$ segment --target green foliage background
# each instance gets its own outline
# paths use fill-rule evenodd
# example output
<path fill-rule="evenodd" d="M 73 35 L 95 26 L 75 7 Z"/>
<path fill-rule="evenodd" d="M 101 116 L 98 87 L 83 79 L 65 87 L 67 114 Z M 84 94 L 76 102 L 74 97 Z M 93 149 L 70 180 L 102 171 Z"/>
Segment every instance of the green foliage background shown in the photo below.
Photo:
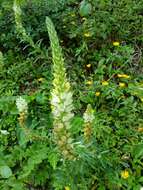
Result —
<path fill-rule="evenodd" d="M 38 51 L 25 41 L 21 37 L 16 29 L 13 8 L 13 1 L 0 0 L 0 51 L 4 54 L 0 58 L 0 130 L 7 130 L 9 134 L 5 135 L 0 132 L 0 190 L 23 190 L 38 189 L 42 190 L 51 189 L 61 190 L 68 186 L 71 190 L 87 190 L 91 189 L 106 190 L 130 189 L 137 190 L 143 186 L 143 119 L 143 84 L 142 67 L 143 61 L 142 54 L 143 34 L 142 36 L 143 26 L 143 0 L 124 0 L 116 1 L 94 0 L 90 1 L 64 0 L 42 1 L 33 0 L 29 1 L 25 0 L 20 1 L 22 12 L 22 20 L 24 28 L 36 45 L 42 51 Z M 52 79 L 52 62 L 50 45 L 45 21 L 46 15 L 51 18 L 56 28 L 65 59 L 67 75 L 70 80 L 74 95 L 74 103 L 76 116 L 72 122 L 72 133 L 76 140 L 81 141 L 83 134 L 83 122 L 82 115 L 86 108 L 86 105 L 90 103 L 95 111 L 95 120 L 92 140 L 85 148 L 81 147 L 78 151 L 80 156 L 80 160 L 70 161 L 63 161 L 62 157 L 56 151 L 55 146 L 52 142 L 52 120 L 50 104 L 49 102 Z M 17 121 L 18 113 L 15 104 L 15 100 L 20 94 L 27 100 L 29 108 L 29 113 L 27 121 L 27 127 L 35 132 L 34 134 L 48 137 L 44 142 L 39 139 L 31 140 L 27 140 L 26 136 L 19 126 Z M 121 172 L 125 170 L 129 171 L 129 176 L 126 180 L 121 177 Z M 124 78 L 118 78 L 117 75 L 122 73 L 129 75 L 130 79 Z M 113 46 L 113 41 L 119 41 L 121 45 L 117 47 Z M 107 86 L 102 86 L 102 81 L 109 81 Z M 125 88 L 120 87 L 118 83 L 125 83 Z M 95 95 L 96 92 L 100 92 L 100 96 Z M 90 69 L 86 66 L 91 63 Z M 91 85 L 86 81 L 92 81 Z"/>

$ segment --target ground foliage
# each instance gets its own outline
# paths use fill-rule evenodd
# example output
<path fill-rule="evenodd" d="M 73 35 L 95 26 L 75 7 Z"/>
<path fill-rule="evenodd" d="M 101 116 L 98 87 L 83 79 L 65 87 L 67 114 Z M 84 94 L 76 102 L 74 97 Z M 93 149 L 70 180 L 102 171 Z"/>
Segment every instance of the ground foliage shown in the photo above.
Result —
<path fill-rule="evenodd" d="M 142 136 L 143 132 L 143 80 L 142 71 L 143 61 L 142 57 L 143 29 L 142 25 L 143 21 L 143 0 L 123 0 L 117 1 L 107 0 L 85 0 L 81 1 L 73 0 L 55 0 L 51 1 L 41 0 L 23 0 L 19 1 L 22 11 L 21 20 L 26 32 L 30 38 L 25 39 L 17 29 L 16 26 L 12 0 L 7 1 L 0 0 L 0 72 L 0 176 L 0 190 L 23 190 L 36 189 L 44 190 L 49 189 L 64 190 L 87 190 L 92 189 L 105 190 L 120 190 L 124 189 L 137 190 L 143 186 L 143 140 Z M 56 29 L 65 59 L 65 66 L 67 74 L 73 93 L 74 114 L 75 114 L 70 131 L 75 143 L 83 141 L 84 134 L 90 134 L 89 128 L 84 129 L 84 121 L 82 116 L 86 109 L 87 104 L 91 104 L 94 111 L 95 118 L 91 133 L 90 142 L 86 142 L 83 146 L 77 146 L 76 153 L 79 155 L 77 159 L 69 160 L 64 158 L 57 150 L 56 144 L 53 141 L 53 117 L 51 113 L 50 99 L 51 95 L 53 75 L 52 60 L 50 43 L 45 20 L 47 16 L 51 18 Z M 32 138 L 26 135 L 20 126 L 18 121 L 19 115 L 16 105 L 16 100 L 20 95 L 28 102 L 28 114 L 26 122 L 26 129 L 32 131 Z"/>

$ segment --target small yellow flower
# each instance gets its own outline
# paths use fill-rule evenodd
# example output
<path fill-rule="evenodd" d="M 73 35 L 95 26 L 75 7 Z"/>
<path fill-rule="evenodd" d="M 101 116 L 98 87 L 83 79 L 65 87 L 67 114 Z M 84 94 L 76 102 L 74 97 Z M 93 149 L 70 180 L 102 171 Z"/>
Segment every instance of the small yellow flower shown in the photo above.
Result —
<path fill-rule="evenodd" d="M 143 102 L 143 98 L 140 98 L 141 102 Z"/>
<path fill-rule="evenodd" d="M 87 32 L 83 34 L 85 35 L 83 36 L 87 37 L 87 38 L 92 36 L 91 33 Z"/>
<path fill-rule="evenodd" d="M 129 176 L 129 172 L 126 170 L 125 170 L 121 172 L 121 176 L 123 179 L 127 179 Z"/>
<path fill-rule="evenodd" d="M 114 43 L 113 41 L 113 46 L 119 46 L 121 44 L 117 41 L 115 41 Z"/>
<path fill-rule="evenodd" d="M 107 81 L 102 81 L 102 85 L 105 86 L 109 85 L 109 82 Z"/>
<path fill-rule="evenodd" d="M 38 78 L 38 80 L 37 78 L 38 82 L 43 82 L 44 80 L 44 78 Z"/>
<path fill-rule="evenodd" d="M 143 132 L 143 127 L 140 127 L 136 130 L 139 132 Z"/>
<path fill-rule="evenodd" d="M 86 84 L 91 85 L 92 85 L 93 81 L 87 81 Z"/>
<path fill-rule="evenodd" d="M 127 85 L 124 83 L 120 82 L 119 85 L 121 87 L 125 87 Z"/>
<path fill-rule="evenodd" d="M 86 67 L 89 68 L 91 67 L 91 64 L 87 64 Z"/>
<path fill-rule="evenodd" d="M 98 96 L 96 97 L 100 96 L 101 93 L 98 91 L 96 93 L 95 91 L 95 96 Z"/>
<path fill-rule="evenodd" d="M 67 186 L 66 185 L 65 190 L 70 190 L 70 188 L 71 187 Z"/>
<path fill-rule="evenodd" d="M 124 78 L 129 79 L 131 77 L 129 75 L 125 74 L 118 74 L 117 76 L 120 78 Z"/>

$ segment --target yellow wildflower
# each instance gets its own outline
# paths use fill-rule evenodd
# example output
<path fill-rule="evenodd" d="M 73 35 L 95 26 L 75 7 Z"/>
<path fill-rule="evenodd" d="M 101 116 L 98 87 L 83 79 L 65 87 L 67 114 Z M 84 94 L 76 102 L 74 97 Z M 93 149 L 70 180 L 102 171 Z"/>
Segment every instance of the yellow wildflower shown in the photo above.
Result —
<path fill-rule="evenodd" d="M 126 170 L 125 170 L 121 172 L 121 176 L 123 179 L 127 179 L 129 176 L 129 172 Z"/>
<path fill-rule="evenodd" d="M 127 85 L 124 83 L 120 82 L 119 85 L 121 87 L 125 87 Z"/>
<path fill-rule="evenodd" d="M 65 190 L 70 190 L 70 188 L 71 187 L 67 186 L 66 185 Z"/>
<path fill-rule="evenodd" d="M 38 78 L 38 80 L 37 78 L 38 82 L 43 82 L 44 80 L 44 78 Z"/>
<path fill-rule="evenodd" d="M 102 85 L 105 86 L 109 85 L 109 82 L 107 81 L 102 81 Z"/>
<path fill-rule="evenodd" d="M 87 81 L 86 84 L 91 85 L 92 85 L 93 81 Z"/>
<path fill-rule="evenodd" d="M 95 91 L 95 96 L 100 96 L 101 93 L 98 91 L 96 93 Z"/>
<path fill-rule="evenodd" d="M 89 68 L 91 67 L 91 64 L 87 64 L 86 67 Z"/>
<path fill-rule="evenodd" d="M 141 102 L 143 102 L 143 98 L 140 98 Z"/>
<path fill-rule="evenodd" d="M 86 37 L 91 37 L 91 33 L 87 32 L 85 32 L 84 35 Z"/>
<path fill-rule="evenodd" d="M 119 46 L 121 44 L 117 41 L 115 41 L 114 43 L 113 41 L 113 46 Z"/>
<path fill-rule="evenodd" d="M 143 132 L 143 127 L 140 127 L 136 130 L 139 132 Z"/>
<path fill-rule="evenodd" d="M 117 76 L 120 78 L 124 78 L 129 79 L 131 77 L 129 75 L 125 74 L 118 74 Z"/>

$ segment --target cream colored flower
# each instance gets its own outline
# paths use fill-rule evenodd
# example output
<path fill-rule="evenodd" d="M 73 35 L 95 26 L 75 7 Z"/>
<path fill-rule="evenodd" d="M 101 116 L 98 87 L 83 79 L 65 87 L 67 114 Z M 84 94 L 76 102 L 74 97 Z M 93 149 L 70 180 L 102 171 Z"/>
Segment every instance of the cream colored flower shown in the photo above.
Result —
<path fill-rule="evenodd" d="M 6 130 L 0 130 L 0 133 L 3 135 L 8 135 L 10 133 Z"/>
<path fill-rule="evenodd" d="M 16 104 L 17 108 L 20 113 L 24 112 L 27 113 L 28 107 L 28 105 L 25 99 L 21 97 L 20 97 L 16 99 Z"/>
<path fill-rule="evenodd" d="M 91 106 L 90 103 L 87 107 L 86 111 L 85 111 L 83 116 L 85 124 L 86 123 L 88 123 L 88 122 L 92 123 L 95 117 L 94 116 L 94 111 Z"/>

